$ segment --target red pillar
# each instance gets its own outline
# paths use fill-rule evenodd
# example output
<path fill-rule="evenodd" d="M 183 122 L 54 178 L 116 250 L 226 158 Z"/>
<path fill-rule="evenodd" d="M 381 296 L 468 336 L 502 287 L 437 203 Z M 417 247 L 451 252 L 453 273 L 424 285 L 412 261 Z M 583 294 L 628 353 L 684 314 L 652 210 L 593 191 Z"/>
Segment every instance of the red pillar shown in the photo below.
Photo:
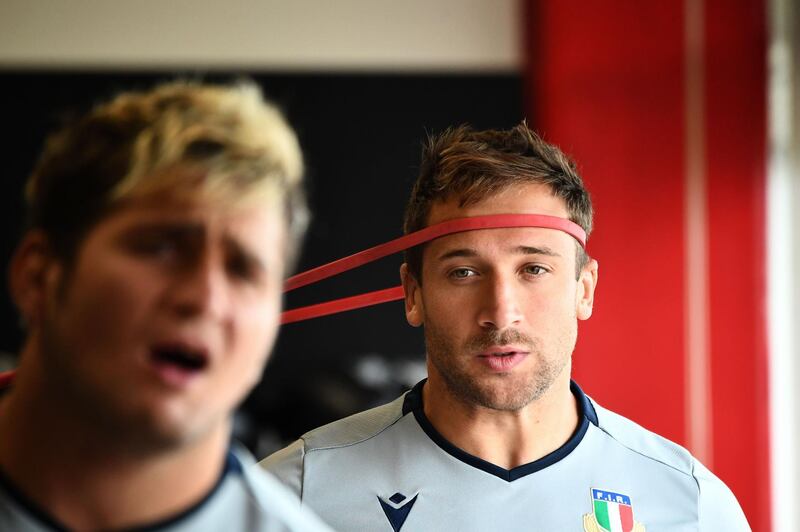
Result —
<path fill-rule="evenodd" d="M 589 242 L 589 253 L 599 260 L 600 274 L 595 315 L 581 326 L 573 373 L 580 384 L 602 404 L 679 443 L 691 447 L 735 492 L 754 530 L 769 530 L 769 499 L 765 298 L 766 7 L 763 0 L 701 0 L 698 9 L 686 10 L 684 2 L 533 0 L 526 2 L 527 97 L 530 120 L 541 133 L 576 159 L 596 205 L 596 229 Z M 699 21 L 694 57 L 687 50 L 687 27 Z M 697 236 L 702 246 L 698 262 L 688 241 Z M 686 175 L 693 163 L 699 180 L 690 185 Z M 692 361 L 696 351 L 689 345 L 701 345 L 702 365 Z M 700 318 L 693 302 L 699 289 L 702 293 Z M 688 319 L 700 319 L 699 340 Z M 695 131 L 700 141 L 687 144 Z"/>

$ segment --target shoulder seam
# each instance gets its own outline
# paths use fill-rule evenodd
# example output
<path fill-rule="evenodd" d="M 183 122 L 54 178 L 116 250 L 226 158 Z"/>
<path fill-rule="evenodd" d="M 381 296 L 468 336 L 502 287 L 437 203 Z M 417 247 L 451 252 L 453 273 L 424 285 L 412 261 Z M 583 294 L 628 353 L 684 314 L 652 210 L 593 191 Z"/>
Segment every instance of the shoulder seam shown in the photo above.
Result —
<path fill-rule="evenodd" d="M 697 479 L 694 473 L 694 457 L 686 451 L 690 458 L 690 469 L 687 471 L 673 465 L 643 452 L 628 445 L 617 438 L 602 426 L 602 423 L 598 422 L 596 426 L 601 431 L 620 445 L 632 452 L 657 463 L 674 470 L 682 474 L 693 478 L 697 484 Z M 592 404 L 596 411 L 597 410 L 596 405 Z M 655 434 L 656 437 L 664 439 L 660 436 Z M 646 430 L 648 429 L 641 428 L 641 430 Z M 672 445 L 678 445 L 671 442 Z M 633 423 L 629 420 L 625 420 L 627 421 Z"/>
<path fill-rule="evenodd" d="M 695 502 L 697 510 L 697 517 L 698 525 L 702 523 L 702 518 L 700 514 L 702 509 L 702 505 L 700 503 L 701 492 L 700 485 L 700 480 L 695 473 L 695 469 L 696 465 L 694 460 L 692 460 L 691 475 L 695 483 L 696 489 L 696 493 Z"/>
<path fill-rule="evenodd" d="M 304 444 L 304 462 L 305 460 L 305 454 L 317 451 L 327 450 L 348 447 L 362 443 L 379 435 L 386 430 L 395 424 L 406 415 L 401 413 L 401 414 L 389 423 L 376 432 L 357 440 L 335 445 L 322 446 L 310 448 L 306 450 L 306 441 L 305 437 L 302 437 Z"/>
<path fill-rule="evenodd" d="M 672 469 L 682 474 L 693 478 L 697 484 L 697 479 L 693 472 L 688 472 L 664 461 L 644 453 L 627 445 L 612 435 L 602 427 L 598 426 L 601 431 L 609 437 L 630 451 L 635 453 L 652 461 L 656 462 Z M 694 460 L 692 457 L 692 471 L 694 468 Z"/>
<path fill-rule="evenodd" d="M 301 448 L 301 468 L 300 489 L 299 498 L 302 503 L 303 500 L 304 493 L 305 487 L 305 465 L 306 445 L 306 441 L 301 437 L 303 444 Z"/>

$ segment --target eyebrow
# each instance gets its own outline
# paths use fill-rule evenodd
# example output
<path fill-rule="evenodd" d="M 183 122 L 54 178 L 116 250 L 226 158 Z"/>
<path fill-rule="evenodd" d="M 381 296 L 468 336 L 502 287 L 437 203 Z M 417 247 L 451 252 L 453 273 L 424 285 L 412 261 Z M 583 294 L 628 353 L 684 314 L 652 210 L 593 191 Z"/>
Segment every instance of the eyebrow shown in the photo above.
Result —
<path fill-rule="evenodd" d="M 513 254 L 524 255 L 542 255 L 554 257 L 560 257 L 560 254 L 545 246 L 540 247 L 528 246 L 517 246 L 511 250 Z M 480 254 L 475 249 L 469 248 L 458 248 L 441 254 L 438 258 L 439 262 L 453 258 L 466 257 L 476 257 Z"/>
<path fill-rule="evenodd" d="M 201 222 L 187 221 L 160 221 L 144 222 L 125 231 L 123 235 L 135 236 L 139 234 L 155 234 L 160 233 L 165 235 L 169 238 L 185 241 L 195 239 L 203 239 L 207 231 Z M 224 245 L 243 259 L 253 267 L 263 270 L 267 269 L 266 261 L 251 251 L 232 235 L 226 233 L 223 237 Z"/>
<path fill-rule="evenodd" d="M 203 235 L 204 230 L 201 224 L 197 223 L 181 221 L 181 222 L 162 221 L 147 221 L 137 223 L 125 229 L 122 233 L 123 238 L 129 236 L 134 237 L 140 235 L 164 234 L 171 238 L 186 239 Z"/>

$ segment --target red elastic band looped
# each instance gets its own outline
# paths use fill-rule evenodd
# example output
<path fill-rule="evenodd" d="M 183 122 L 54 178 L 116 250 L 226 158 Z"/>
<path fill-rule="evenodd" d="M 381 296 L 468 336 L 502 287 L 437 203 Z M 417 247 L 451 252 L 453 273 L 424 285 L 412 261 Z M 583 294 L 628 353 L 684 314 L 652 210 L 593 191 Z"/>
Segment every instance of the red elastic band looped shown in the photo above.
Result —
<path fill-rule="evenodd" d="M 303 307 L 283 312 L 281 318 L 281 324 L 285 324 L 305 320 L 369 306 L 375 305 L 386 302 L 400 300 L 404 298 L 404 292 L 402 286 L 398 286 L 391 288 L 375 291 Z"/>
<path fill-rule="evenodd" d="M 443 236 L 459 232 L 484 229 L 521 227 L 534 227 L 560 230 L 575 238 L 585 248 L 586 233 L 580 226 L 569 220 L 555 216 L 528 214 L 499 214 L 462 218 L 439 223 L 349 256 L 301 273 L 288 279 L 283 289 L 287 292 L 317 282 L 387 256 Z M 402 286 L 395 287 L 285 311 L 282 315 L 281 324 L 296 322 L 396 300 L 403 299 Z"/>

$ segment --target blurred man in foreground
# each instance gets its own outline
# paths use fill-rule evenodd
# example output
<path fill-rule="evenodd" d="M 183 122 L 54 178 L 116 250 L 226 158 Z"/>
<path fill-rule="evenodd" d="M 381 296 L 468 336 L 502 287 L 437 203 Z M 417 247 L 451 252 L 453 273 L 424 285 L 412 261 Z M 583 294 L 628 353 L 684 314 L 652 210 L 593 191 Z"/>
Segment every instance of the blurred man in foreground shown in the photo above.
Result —
<path fill-rule="evenodd" d="M 27 185 L 28 227 L 10 265 L 10 289 L 27 329 L 15 380 L 0 401 L 0 530 L 114 530 L 118 529 L 262 531 L 326 529 L 272 479 L 253 468 L 247 452 L 230 443 L 232 411 L 260 377 L 279 324 L 282 285 L 305 228 L 307 214 L 302 192 L 302 159 L 295 135 L 275 108 L 265 103 L 255 85 L 220 87 L 174 83 L 147 92 L 122 94 L 51 137 Z"/>
<path fill-rule="evenodd" d="M 684 449 L 595 404 L 571 378 L 571 356 L 577 340 L 577 322 L 591 317 L 599 267 L 583 247 L 592 227 L 592 204 L 573 163 L 556 148 L 541 140 L 523 123 L 508 131 L 475 131 L 465 126 L 447 131 L 428 142 L 405 215 L 406 234 L 442 223 L 474 223 L 481 217 L 527 220 L 498 228 L 466 230 L 444 236 L 409 250 L 401 270 L 407 322 L 425 328 L 428 377 L 396 401 L 307 433 L 299 441 L 261 462 L 334 527 L 346 530 L 566 531 L 741 531 L 750 529 L 737 502 L 728 488 Z"/>

